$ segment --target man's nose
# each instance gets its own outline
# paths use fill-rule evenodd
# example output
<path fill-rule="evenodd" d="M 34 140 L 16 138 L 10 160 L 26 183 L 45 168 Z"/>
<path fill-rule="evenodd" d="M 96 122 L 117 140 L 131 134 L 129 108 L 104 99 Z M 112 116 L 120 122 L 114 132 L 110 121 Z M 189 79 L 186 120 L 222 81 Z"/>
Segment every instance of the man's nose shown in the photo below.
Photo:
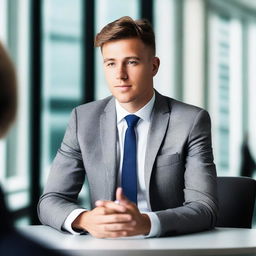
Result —
<path fill-rule="evenodd" d="M 121 66 L 117 69 L 116 78 L 119 80 L 124 80 L 128 79 L 128 75 L 126 70 L 125 67 Z"/>

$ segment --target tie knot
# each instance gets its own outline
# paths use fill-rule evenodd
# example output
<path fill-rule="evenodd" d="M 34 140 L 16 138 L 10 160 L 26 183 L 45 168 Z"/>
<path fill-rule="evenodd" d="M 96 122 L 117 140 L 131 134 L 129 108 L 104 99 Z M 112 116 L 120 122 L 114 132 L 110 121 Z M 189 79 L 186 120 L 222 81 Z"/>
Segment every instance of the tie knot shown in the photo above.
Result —
<path fill-rule="evenodd" d="M 134 127 L 137 123 L 140 118 L 138 116 L 134 115 L 127 115 L 125 118 L 125 119 L 127 123 L 128 127 Z"/>

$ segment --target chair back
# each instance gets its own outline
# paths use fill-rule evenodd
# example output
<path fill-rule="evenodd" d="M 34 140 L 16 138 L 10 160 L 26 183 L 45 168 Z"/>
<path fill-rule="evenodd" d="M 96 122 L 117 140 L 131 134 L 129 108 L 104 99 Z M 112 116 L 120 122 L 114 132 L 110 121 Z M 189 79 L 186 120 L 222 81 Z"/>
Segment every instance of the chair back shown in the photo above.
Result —
<path fill-rule="evenodd" d="M 256 191 L 256 180 L 246 177 L 217 177 L 218 192 L 219 208 L 219 213 L 216 226 L 219 227 L 249 228 L 251 228 L 255 201 Z"/>

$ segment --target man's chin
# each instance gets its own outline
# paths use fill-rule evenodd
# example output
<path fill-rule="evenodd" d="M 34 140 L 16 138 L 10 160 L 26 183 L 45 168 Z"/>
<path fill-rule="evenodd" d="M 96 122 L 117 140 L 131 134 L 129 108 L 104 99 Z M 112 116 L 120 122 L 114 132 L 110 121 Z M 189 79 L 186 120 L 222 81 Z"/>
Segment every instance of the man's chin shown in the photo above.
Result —
<path fill-rule="evenodd" d="M 131 102 L 134 100 L 130 97 L 123 97 L 117 96 L 119 97 L 114 96 L 119 103 L 122 104 L 126 104 Z"/>

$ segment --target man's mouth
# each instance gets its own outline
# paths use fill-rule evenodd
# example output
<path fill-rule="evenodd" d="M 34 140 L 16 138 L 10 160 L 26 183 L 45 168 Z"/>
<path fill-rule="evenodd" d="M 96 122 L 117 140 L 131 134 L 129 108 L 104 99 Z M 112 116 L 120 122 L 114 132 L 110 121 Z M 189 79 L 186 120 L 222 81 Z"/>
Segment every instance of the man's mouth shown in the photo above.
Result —
<path fill-rule="evenodd" d="M 127 91 L 133 86 L 129 85 L 118 85 L 114 87 L 116 88 L 123 92 Z"/>

